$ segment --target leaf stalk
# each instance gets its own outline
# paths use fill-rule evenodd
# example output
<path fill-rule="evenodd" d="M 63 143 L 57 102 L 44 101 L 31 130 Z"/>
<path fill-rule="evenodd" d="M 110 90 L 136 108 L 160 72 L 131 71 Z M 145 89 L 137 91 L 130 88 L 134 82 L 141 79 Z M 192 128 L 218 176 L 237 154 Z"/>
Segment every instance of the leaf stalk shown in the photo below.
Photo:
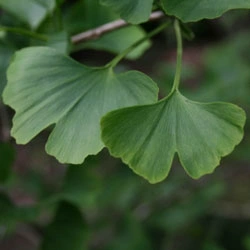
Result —
<path fill-rule="evenodd" d="M 141 39 L 137 41 L 133 44 L 118 55 L 105 66 L 110 67 L 114 68 L 125 56 L 126 56 L 145 41 L 159 33 L 170 25 L 171 22 L 169 21 L 164 23 L 149 33 Z"/>
<path fill-rule="evenodd" d="M 173 86 L 171 92 L 172 92 L 179 89 L 180 81 L 181 77 L 182 65 L 183 45 L 182 41 L 182 37 L 180 25 L 178 20 L 176 19 L 174 23 L 174 27 L 176 36 L 177 44 L 177 54 L 176 69 L 174 81 Z"/>

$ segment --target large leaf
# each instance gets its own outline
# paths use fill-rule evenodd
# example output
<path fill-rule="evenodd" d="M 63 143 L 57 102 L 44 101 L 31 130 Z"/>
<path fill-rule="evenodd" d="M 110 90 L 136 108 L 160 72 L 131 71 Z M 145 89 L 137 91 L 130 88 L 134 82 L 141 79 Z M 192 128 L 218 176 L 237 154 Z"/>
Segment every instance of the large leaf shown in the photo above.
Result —
<path fill-rule="evenodd" d="M 104 146 L 100 138 L 100 131 L 99 122 L 102 116 L 108 112 L 122 107 L 155 102 L 157 99 L 157 85 L 149 78 L 140 72 L 132 71 L 116 75 L 111 68 L 90 68 L 82 65 L 51 48 L 41 47 L 35 47 L 22 50 L 16 53 L 15 59 L 10 66 L 7 75 L 8 82 L 3 95 L 4 102 L 16 110 L 16 114 L 13 120 L 12 136 L 16 138 L 17 143 L 24 144 L 28 142 L 39 133 L 50 125 L 56 124 L 48 140 L 46 148 L 48 153 L 54 155 L 59 161 L 64 162 L 77 164 L 83 162 L 87 155 L 98 153 Z"/>
<path fill-rule="evenodd" d="M 0 0 L 0 7 L 1 7 L 14 15 L 24 22 L 28 24 L 33 28 L 37 28 L 47 15 L 47 14 L 53 10 L 56 4 L 56 0 L 24 0 L 20 1 L 16 0 Z"/>
<path fill-rule="evenodd" d="M 221 157 L 230 153 L 233 149 L 241 140 L 243 136 L 243 127 L 245 123 L 245 114 L 242 109 L 232 104 L 224 103 L 213 103 L 205 104 L 191 101 L 186 98 L 177 91 L 173 91 L 168 97 L 156 104 L 127 108 L 112 112 L 106 115 L 102 120 L 102 134 L 103 140 L 113 156 L 119 157 L 132 168 L 135 172 L 149 180 L 152 184 L 161 181 L 168 175 L 175 153 L 178 154 L 181 164 L 189 175 L 194 178 L 198 178 L 203 175 L 212 172 L 219 163 Z"/>
<path fill-rule="evenodd" d="M 71 204 L 66 202 L 61 202 L 54 219 L 51 224 L 47 227 L 43 241 L 41 246 L 41 250 L 53 250 L 57 249 L 64 250 L 82 250 L 87 249 L 86 244 L 86 238 L 87 234 L 86 223 L 85 223 L 81 213 L 78 208 Z"/>
<path fill-rule="evenodd" d="M 141 23 L 147 21 L 149 18 L 152 8 L 153 0 L 119 0 L 121 1 L 113 0 L 100 0 L 101 3 L 108 6 L 112 7 L 116 12 L 120 14 L 121 18 L 122 18 L 128 22 L 135 24 Z"/>
<path fill-rule="evenodd" d="M 218 0 L 220 1 L 214 0 L 161 0 L 166 13 L 166 14 L 175 16 L 181 19 L 182 21 L 187 22 L 197 21 L 206 18 L 211 19 L 216 18 L 220 16 L 224 13 L 229 10 L 236 9 L 242 9 L 246 8 L 246 9 L 250 8 L 250 0 Z"/>

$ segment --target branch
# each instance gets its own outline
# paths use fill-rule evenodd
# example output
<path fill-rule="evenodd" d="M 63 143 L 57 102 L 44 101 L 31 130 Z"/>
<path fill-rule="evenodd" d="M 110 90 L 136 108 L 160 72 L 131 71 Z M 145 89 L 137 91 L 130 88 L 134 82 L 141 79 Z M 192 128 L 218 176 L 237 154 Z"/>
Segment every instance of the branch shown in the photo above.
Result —
<path fill-rule="evenodd" d="M 73 36 L 71 37 L 71 41 L 73 44 L 77 44 L 81 42 L 87 41 L 92 39 L 96 39 L 109 32 L 126 26 L 130 24 L 121 19 L 115 21 L 107 23 L 94 29 L 89 30 Z M 157 12 L 153 12 L 150 16 L 149 21 L 152 21 L 157 20 L 165 16 L 163 12 L 159 11 L 155 11 Z"/>

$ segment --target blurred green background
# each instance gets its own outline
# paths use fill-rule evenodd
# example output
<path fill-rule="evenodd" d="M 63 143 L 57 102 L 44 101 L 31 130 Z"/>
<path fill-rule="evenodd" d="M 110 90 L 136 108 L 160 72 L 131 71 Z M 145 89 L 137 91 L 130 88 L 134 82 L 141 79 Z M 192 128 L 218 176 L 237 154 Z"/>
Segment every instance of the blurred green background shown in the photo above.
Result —
<path fill-rule="evenodd" d="M 176 158 L 170 174 L 166 180 L 161 183 L 152 185 L 136 175 L 118 159 L 112 158 L 106 149 L 96 156 L 90 156 L 82 166 L 63 166 L 44 152 L 44 146 L 49 131 L 44 132 L 26 146 L 17 146 L 13 140 L 8 139 L 9 126 L 13 112 L 1 103 L 0 177 L 0 250 L 7 250 L 78 250 L 82 249 L 99 250 L 145 250 L 149 249 L 166 250 L 250 250 L 250 125 L 248 120 L 245 129 L 245 138 L 232 154 L 224 159 L 214 173 L 197 180 L 191 180 L 180 166 Z M 187 25 L 196 35 L 192 41 L 185 40 L 182 82 L 181 88 L 190 99 L 202 101 L 228 101 L 243 107 L 250 118 L 250 11 L 231 11 L 219 19 L 203 21 Z M 66 34 L 72 35 L 117 18 L 114 14 L 107 13 L 93 16 L 87 11 L 83 1 L 78 1 L 66 1 L 59 7 L 63 12 L 51 14 L 39 27 L 37 31 L 51 35 L 57 30 L 59 35 L 53 41 L 53 45 L 71 52 L 72 57 L 88 65 L 96 65 L 105 64 L 120 48 L 109 47 L 109 41 L 121 37 L 123 32 L 108 35 L 112 38 L 105 37 L 101 40 L 68 49 Z M 149 75 L 157 82 L 160 88 L 160 98 L 164 97 L 171 88 L 175 70 L 175 39 L 172 29 L 152 38 L 152 46 L 137 60 L 124 60 L 116 70 L 135 69 L 140 70 Z M 6 68 L 12 55 L 15 50 L 39 43 L 22 35 L 0 32 L 0 70 L 1 90 L 4 86 Z M 27 29 L 27 25 L 3 9 L 0 16 L 0 24 L 11 27 L 22 27 Z M 157 22 L 141 25 L 147 32 L 159 24 Z M 89 7 L 95 14 L 99 7 L 92 5 Z M 132 57 L 137 57 L 149 44 L 145 47 Z M 135 30 L 134 39 L 139 35 Z"/>

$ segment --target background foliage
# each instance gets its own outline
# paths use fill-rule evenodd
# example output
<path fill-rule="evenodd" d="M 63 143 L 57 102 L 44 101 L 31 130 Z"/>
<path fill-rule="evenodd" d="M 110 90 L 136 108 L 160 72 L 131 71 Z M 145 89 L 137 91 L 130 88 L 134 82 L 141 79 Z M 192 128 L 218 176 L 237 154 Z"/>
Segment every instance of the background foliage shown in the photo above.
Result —
<path fill-rule="evenodd" d="M 0 207 L 0 249 L 6 250 L 25 249 L 41 249 L 45 250 L 56 249 L 68 250 L 97 249 L 117 250 L 121 249 L 186 249 L 219 250 L 250 249 L 250 206 L 249 199 L 250 155 L 249 121 L 247 121 L 244 140 L 228 158 L 224 159 L 213 175 L 206 176 L 197 181 L 192 180 L 184 173 L 176 159 L 167 181 L 152 185 L 132 173 L 120 160 L 110 157 L 106 149 L 96 156 L 89 156 L 81 166 L 62 165 L 52 158 L 46 155 L 43 148 L 50 131 L 49 127 L 27 146 L 18 146 L 8 138 L 9 124 L 13 112 L 1 103 L 0 180 L 1 184 Z M 55 48 L 60 52 L 66 52 L 79 61 L 90 66 L 105 65 L 112 57 L 112 53 L 119 53 L 146 34 L 159 23 L 149 23 L 138 26 L 130 26 L 110 33 L 97 40 L 90 41 L 73 47 L 68 41 L 70 36 L 116 19 L 120 16 L 136 24 L 148 18 L 152 5 L 152 1 L 143 1 L 144 10 L 134 16 L 123 11 L 129 1 L 120 1 L 120 6 L 115 5 L 116 1 L 102 0 L 104 6 L 93 0 L 61 1 L 51 1 L 29 0 L 19 5 L 14 1 L 0 1 L 2 9 L 0 17 L 1 30 L 0 37 L 0 80 L 1 92 L 6 83 L 6 71 L 13 54 L 16 50 L 34 45 L 43 45 Z M 192 41 L 185 41 L 183 83 L 183 92 L 188 98 L 198 101 L 225 101 L 234 103 L 244 108 L 249 118 L 250 106 L 250 58 L 249 54 L 250 40 L 249 29 L 250 19 L 248 10 L 237 10 L 226 13 L 218 19 L 188 24 L 197 37 Z M 141 58 L 137 61 L 125 60 L 116 69 L 117 73 L 130 69 L 137 69 L 151 76 L 160 86 L 160 97 L 166 96 L 170 90 L 174 76 L 175 62 L 175 42 L 172 30 L 168 30 L 143 44 L 130 54 L 127 58 Z M 190 5 L 186 5 L 178 8 L 174 1 L 161 1 L 172 13 L 185 21 L 193 21 L 201 18 L 188 19 L 185 14 L 195 1 L 189 1 Z M 216 16 L 211 10 L 209 15 L 213 18 L 227 10 L 221 3 L 222 9 Z M 248 1 L 237 1 L 242 8 L 250 7 Z M 216 6 L 217 2 L 210 0 L 210 6 Z M 169 8 L 171 2 L 176 8 Z M 178 1 L 182 5 L 186 1 Z"/>

